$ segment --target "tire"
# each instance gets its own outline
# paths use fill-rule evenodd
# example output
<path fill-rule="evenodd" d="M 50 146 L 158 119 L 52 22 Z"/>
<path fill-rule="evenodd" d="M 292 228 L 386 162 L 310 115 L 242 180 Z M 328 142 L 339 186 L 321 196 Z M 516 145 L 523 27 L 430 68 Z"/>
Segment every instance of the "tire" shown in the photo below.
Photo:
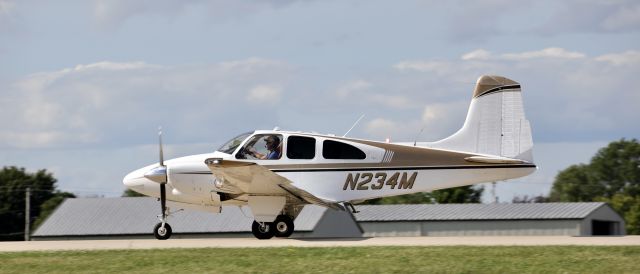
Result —
<path fill-rule="evenodd" d="M 285 238 L 291 236 L 294 230 L 294 223 L 291 217 L 290 217 L 286 215 L 279 215 L 274 222 L 274 226 L 275 234 L 276 237 L 283 237 Z"/>
<path fill-rule="evenodd" d="M 172 230 L 171 226 L 167 223 L 165 223 L 164 227 L 164 231 L 162 228 L 162 223 L 157 223 L 154 228 L 154 235 L 156 239 L 161 240 L 166 240 L 170 238 L 172 234 Z"/>
<path fill-rule="evenodd" d="M 253 234 L 257 239 L 264 240 L 272 238 L 275 234 L 275 230 L 274 225 L 273 223 L 265 222 L 263 227 L 258 222 L 254 221 L 252 225 L 252 232 Z"/>

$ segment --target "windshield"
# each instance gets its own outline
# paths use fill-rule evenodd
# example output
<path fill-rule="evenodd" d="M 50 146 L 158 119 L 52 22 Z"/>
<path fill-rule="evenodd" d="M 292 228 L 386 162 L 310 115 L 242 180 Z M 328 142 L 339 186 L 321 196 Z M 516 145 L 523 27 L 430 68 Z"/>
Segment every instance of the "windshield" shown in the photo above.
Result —
<path fill-rule="evenodd" d="M 232 154 L 235 150 L 248 136 L 252 134 L 252 132 L 248 132 L 237 136 L 233 138 L 227 142 L 217 150 L 223 153 L 230 154 Z"/>

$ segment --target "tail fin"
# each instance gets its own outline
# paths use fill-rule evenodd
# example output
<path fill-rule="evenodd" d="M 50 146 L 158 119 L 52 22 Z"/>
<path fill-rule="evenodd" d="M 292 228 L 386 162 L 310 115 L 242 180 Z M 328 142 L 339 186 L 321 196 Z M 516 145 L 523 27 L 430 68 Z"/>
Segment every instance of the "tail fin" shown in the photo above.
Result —
<path fill-rule="evenodd" d="M 522 100 L 520 84 L 507 78 L 499 76 L 485 76 L 480 77 L 477 81 L 465 123 L 461 129 L 449 137 L 427 145 L 430 147 L 470 152 L 482 154 L 496 155 L 523 160 L 529 162 L 533 162 L 532 150 L 533 146 L 530 124 L 525 115 Z"/>

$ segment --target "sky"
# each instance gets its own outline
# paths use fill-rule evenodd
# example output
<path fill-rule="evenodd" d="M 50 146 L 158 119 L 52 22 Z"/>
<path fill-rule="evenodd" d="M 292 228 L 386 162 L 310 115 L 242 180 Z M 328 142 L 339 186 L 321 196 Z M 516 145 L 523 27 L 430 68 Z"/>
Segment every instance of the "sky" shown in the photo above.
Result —
<path fill-rule="evenodd" d="M 597 151 L 613 140 L 639 138 L 640 74 L 640 2 L 632 0 L 594 0 L 540 1 L 494 0 L 482 1 L 246 0 L 180 1 L 160 0 L 62 1 L 0 0 L 0 166 L 19 166 L 31 171 L 47 168 L 58 180 L 58 188 L 82 196 L 120 196 L 124 190 L 121 179 L 130 171 L 157 161 L 157 129 L 162 126 L 167 158 L 215 151 L 225 140 L 245 131 L 275 128 L 343 135 L 362 114 L 366 115 L 348 136 L 372 140 L 413 141 L 423 127 L 418 141 L 435 141 L 454 133 L 464 121 L 476 79 L 484 74 L 505 76 L 522 84 L 526 115 L 532 124 L 537 172 L 525 178 L 496 183 L 495 191 L 500 201 L 509 202 L 515 196 L 548 195 L 557 172 L 573 164 L 587 163 Z M 487 184 L 484 200 L 491 200 L 491 186 Z"/>

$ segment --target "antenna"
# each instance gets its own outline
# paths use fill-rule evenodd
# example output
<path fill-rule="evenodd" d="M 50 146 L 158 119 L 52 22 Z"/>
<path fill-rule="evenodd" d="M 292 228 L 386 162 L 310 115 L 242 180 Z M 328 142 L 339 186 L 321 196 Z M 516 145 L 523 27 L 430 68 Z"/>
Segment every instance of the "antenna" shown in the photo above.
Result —
<path fill-rule="evenodd" d="M 364 118 L 365 114 L 362 114 L 359 119 L 357 119 L 355 123 L 353 125 L 342 137 L 346 137 L 351 130 L 359 123 L 362 118 Z"/>
<path fill-rule="evenodd" d="M 423 131 L 425 127 L 426 126 L 423 126 L 418 134 L 415 138 L 414 141 L 414 145 L 413 143 L 414 147 L 415 147 L 417 143 L 417 140 Z"/>

